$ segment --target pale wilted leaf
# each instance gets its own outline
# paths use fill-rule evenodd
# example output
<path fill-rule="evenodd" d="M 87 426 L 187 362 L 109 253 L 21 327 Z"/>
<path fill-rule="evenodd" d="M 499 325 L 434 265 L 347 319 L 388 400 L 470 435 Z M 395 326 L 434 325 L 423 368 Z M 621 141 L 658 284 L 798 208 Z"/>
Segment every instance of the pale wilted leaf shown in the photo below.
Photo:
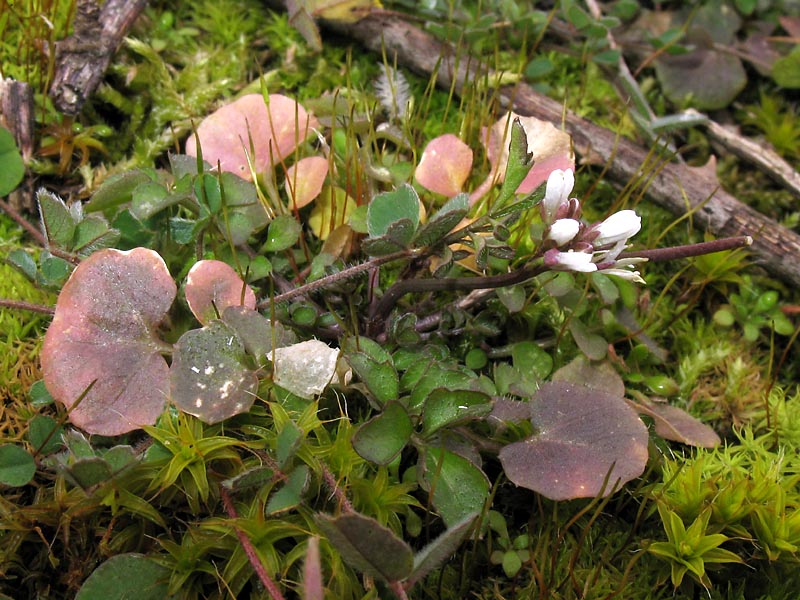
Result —
<path fill-rule="evenodd" d="M 274 367 L 274 374 L 273 379 L 275 384 L 302 398 L 311 399 L 322 392 L 331 381 L 335 372 L 339 351 L 318 340 L 310 340 L 293 345 L 274 349 L 271 354 Z"/>

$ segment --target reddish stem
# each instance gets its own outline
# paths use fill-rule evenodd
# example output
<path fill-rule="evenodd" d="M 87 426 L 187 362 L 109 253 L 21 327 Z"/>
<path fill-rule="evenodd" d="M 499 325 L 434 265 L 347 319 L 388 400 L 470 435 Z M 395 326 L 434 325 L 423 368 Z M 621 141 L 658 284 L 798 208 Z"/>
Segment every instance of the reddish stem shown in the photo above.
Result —
<path fill-rule="evenodd" d="M 9 308 L 19 310 L 25 310 L 38 313 L 52 315 L 54 314 L 56 308 L 47 306 L 20 301 L 4 299 L 0 299 L 0 307 Z"/>
<path fill-rule="evenodd" d="M 80 258 L 74 255 L 55 248 L 48 248 L 48 244 L 46 239 L 43 234 L 8 203 L 0 199 L 0 208 L 4 211 L 26 231 L 41 247 L 46 248 L 51 254 L 74 264 L 80 264 Z"/>
<path fill-rule="evenodd" d="M 285 600 L 277 585 L 271 578 L 267 572 L 257 553 L 255 548 L 245 533 L 234 524 L 233 527 L 249 561 L 267 591 L 274 600 Z M 232 519 L 237 519 L 238 515 L 229 494 L 225 488 L 221 486 L 220 492 L 223 505 L 228 515 Z"/>
<path fill-rule="evenodd" d="M 621 253 L 618 258 L 646 258 L 652 261 L 664 261 L 692 257 L 749 246 L 754 242 L 751 236 L 739 236 L 723 238 L 711 241 L 672 247 L 625 252 Z"/>
<path fill-rule="evenodd" d="M 353 509 L 352 504 L 338 485 L 333 475 L 323 463 L 321 466 L 323 479 L 326 485 L 331 491 L 332 496 L 336 497 L 344 513 L 352 513 Z"/>

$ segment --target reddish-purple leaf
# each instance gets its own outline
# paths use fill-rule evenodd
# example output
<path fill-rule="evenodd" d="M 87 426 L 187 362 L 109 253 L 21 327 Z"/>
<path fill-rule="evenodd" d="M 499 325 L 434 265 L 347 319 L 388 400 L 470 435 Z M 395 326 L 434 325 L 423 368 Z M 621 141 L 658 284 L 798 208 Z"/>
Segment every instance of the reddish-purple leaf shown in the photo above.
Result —
<path fill-rule="evenodd" d="M 290 199 L 290 207 L 299 209 L 309 204 L 320 194 L 328 172 L 328 162 L 325 158 L 317 156 L 304 158 L 288 168 L 286 174 L 285 185 L 287 193 Z"/>
<path fill-rule="evenodd" d="M 623 397 L 625 393 L 625 386 L 623 380 L 611 364 L 607 361 L 593 362 L 581 355 L 579 355 L 568 364 L 560 368 L 552 375 L 551 380 L 584 385 L 592 389 L 603 391 L 614 396 Z"/>
<path fill-rule="evenodd" d="M 514 113 L 503 117 L 488 130 L 484 130 L 482 137 L 492 169 L 490 177 L 497 176 L 498 182 L 504 179 L 509 157 L 510 133 L 510 124 L 515 118 L 519 119 L 525 131 L 528 143 L 528 152 L 533 154 L 534 165 L 516 191 L 520 194 L 530 193 L 547 180 L 552 171 L 558 169 L 574 169 L 574 156 L 571 150 L 571 139 L 569 134 L 556 128 L 552 123 L 532 117 L 521 116 Z"/>
<path fill-rule="evenodd" d="M 228 306 L 244 306 L 251 309 L 255 309 L 256 303 L 255 294 L 249 286 L 245 284 L 232 267 L 223 262 L 215 260 L 203 260 L 196 263 L 190 270 L 186 278 L 185 293 L 186 299 L 190 309 L 201 324 L 207 325 L 213 320 L 218 318 Z"/>
<path fill-rule="evenodd" d="M 721 441 L 717 433 L 710 427 L 680 408 L 661 402 L 654 402 L 644 399 L 641 401 L 629 402 L 633 409 L 642 414 L 650 416 L 653 420 L 656 434 L 665 439 L 699 447 L 710 448 L 718 446 Z"/>
<path fill-rule="evenodd" d="M 184 333 L 176 344 L 170 371 L 171 400 L 183 411 L 196 416 L 206 423 L 215 423 L 249 410 L 254 401 L 258 382 L 256 375 L 243 364 L 246 358 L 244 345 L 231 327 L 220 321 L 215 321 L 208 326 Z"/>
<path fill-rule="evenodd" d="M 176 294 L 176 286 L 162 258 L 151 249 L 137 248 L 129 251 L 110 249 L 98 251 L 85 260 L 76 268 L 60 293 L 53 321 L 45 337 L 41 358 L 45 384 L 52 396 L 68 408 L 71 422 L 90 433 L 105 435 L 117 435 L 154 423 L 164 408 L 169 384 L 168 366 L 161 354 L 166 345 L 155 336 L 155 329 L 168 310 Z M 93 381 L 93 386 L 78 405 L 73 405 Z"/>
<path fill-rule="evenodd" d="M 463 186 L 471 170 L 473 161 L 473 152 L 470 147 L 453 134 L 445 134 L 430 141 L 425 148 L 415 172 L 415 178 L 420 185 L 429 190 L 443 195 L 449 198 L 461 192 Z"/>
<path fill-rule="evenodd" d="M 505 472 L 511 481 L 518 485 L 535 491 L 553 500 L 561 500 L 609 494 L 614 489 L 640 475 L 644 470 L 648 456 L 648 432 L 646 427 L 622 397 L 578 385 L 561 382 L 551 382 L 543 384 L 531 402 L 531 419 L 538 433 L 522 441 L 511 444 L 502 449 L 499 456 Z"/>
<path fill-rule="evenodd" d="M 261 94 L 248 94 L 222 107 L 204 119 L 197 129 L 197 135 L 190 136 L 186 143 L 186 154 L 197 156 L 197 137 L 200 141 L 204 160 L 215 166 L 219 162 L 222 170 L 234 173 L 247 180 L 253 180 L 247 159 L 249 153 L 257 173 L 264 172 L 291 154 L 318 126 L 317 121 L 306 112 L 304 108 L 290 98 L 277 94 L 270 95 L 268 108 Z M 249 152 L 251 138 L 253 143 L 253 153 Z"/>

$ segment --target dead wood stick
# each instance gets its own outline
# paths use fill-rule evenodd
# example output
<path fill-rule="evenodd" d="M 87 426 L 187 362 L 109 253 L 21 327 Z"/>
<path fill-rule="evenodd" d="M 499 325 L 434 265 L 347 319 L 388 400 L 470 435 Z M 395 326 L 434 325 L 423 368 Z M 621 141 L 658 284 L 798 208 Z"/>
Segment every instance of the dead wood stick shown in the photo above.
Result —
<path fill-rule="evenodd" d="M 685 215 L 688 210 L 694 210 L 692 218 L 695 223 L 718 236 L 735 236 L 750 235 L 755 239 L 751 250 L 758 262 L 774 275 L 800 287 L 800 236 L 761 214 L 721 189 L 713 174 L 679 164 L 663 162 L 654 170 L 651 153 L 638 145 L 567 111 L 565 115 L 565 128 L 572 136 L 579 152 L 585 156 L 595 156 L 608 165 L 607 176 L 623 185 L 631 181 L 643 181 L 649 198 L 677 215 Z M 371 50 L 380 53 L 385 49 L 388 59 L 423 75 L 436 73 L 437 83 L 445 89 L 453 88 L 457 93 L 465 86 L 489 77 L 491 73 L 469 57 L 465 51 L 459 52 L 394 14 L 376 12 L 354 24 L 325 24 L 352 37 Z M 516 112 L 556 123 L 561 123 L 563 110 L 560 103 L 536 92 L 526 83 L 500 89 L 501 100 Z"/>
<path fill-rule="evenodd" d="M 62 41 L 56 42 L 55 73 L 50 92 L 56 107 L 67 115 L 77 115 L 81 110 L 83 105 L 99 85 L 112 57 L 135 20 L 147 4 L 147 0 L 109 0 L 101 6 L 94 0 L 78 0 L 72 35 Z"/>
<path fill-rule="evenodd" d="M 742 159 L 755 165 L 779 184 L 793 192 L 796 196 L 800 197 L 800 174 L 771 147 L 767 144 L 762 145 L 736 132 L 713 121 L 709 120 L 705 126 L 709 137 L 723 145 L 726 149 Z M 685 111 L 690 114 L 701 115 L 692 109 Z"/>
<path fill-rule="evenodd" d="M 27 166 L 33 155 L 34 149 L 34 95 L 32 87 L 28 83 L 0 78 L 0 125 L 8 128 L 13 135 L 24 162 Z M 34 208 L 32 176 L 28 173 L 17 189 L 12 191 L 9 196 L 9 203 L 15 210 L 32 212 Z"/>

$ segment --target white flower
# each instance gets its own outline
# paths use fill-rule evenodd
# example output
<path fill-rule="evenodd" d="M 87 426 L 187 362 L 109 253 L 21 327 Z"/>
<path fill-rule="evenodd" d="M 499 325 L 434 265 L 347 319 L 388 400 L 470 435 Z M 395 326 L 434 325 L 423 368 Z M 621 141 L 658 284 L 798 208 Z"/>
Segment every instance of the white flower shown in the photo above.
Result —
<path fill-rule="evenodd" d="M 563 170 L 557 169 L 550 173 L 547 182 L 545 196 L 541 204 L 542 218 L 546 224 L 552 223 L 555 219 L 556 212 L 561 205 L 569 201 L 569 196 L 574 186 L 574 174 L 572 169 Z"/>
<path fill-rule="evenodd" d="M 574 219 L 564 218 L 566 219 L 558 219 L 554 221 L 550 228 L 548 239 L 554 240 L 557 246 L 561 246 L 573 240 L 579 231 L 580 223 Z"/>
<path fill-rule="evenodd" d="M 641 217 L 636 214 L 634 210 L 623 210 L 613 214 L 593 228 L 598 232 L 598 236 L 591 241 L 594 247 L 598 248 L 620 242 L 623 242 L 639 232 L 641 228 Z"/>
<path fill-rule="evenodd" d="M 562 252 L 555 249 L 551 249 L 544 254 L 544 264 L 554 270 L 560 270 L 582 272 L 593 272 L 597 270 L 597 265 L 592 262 L 593 255 L 590 253 L 570 250 L 566 252 Z"/>

